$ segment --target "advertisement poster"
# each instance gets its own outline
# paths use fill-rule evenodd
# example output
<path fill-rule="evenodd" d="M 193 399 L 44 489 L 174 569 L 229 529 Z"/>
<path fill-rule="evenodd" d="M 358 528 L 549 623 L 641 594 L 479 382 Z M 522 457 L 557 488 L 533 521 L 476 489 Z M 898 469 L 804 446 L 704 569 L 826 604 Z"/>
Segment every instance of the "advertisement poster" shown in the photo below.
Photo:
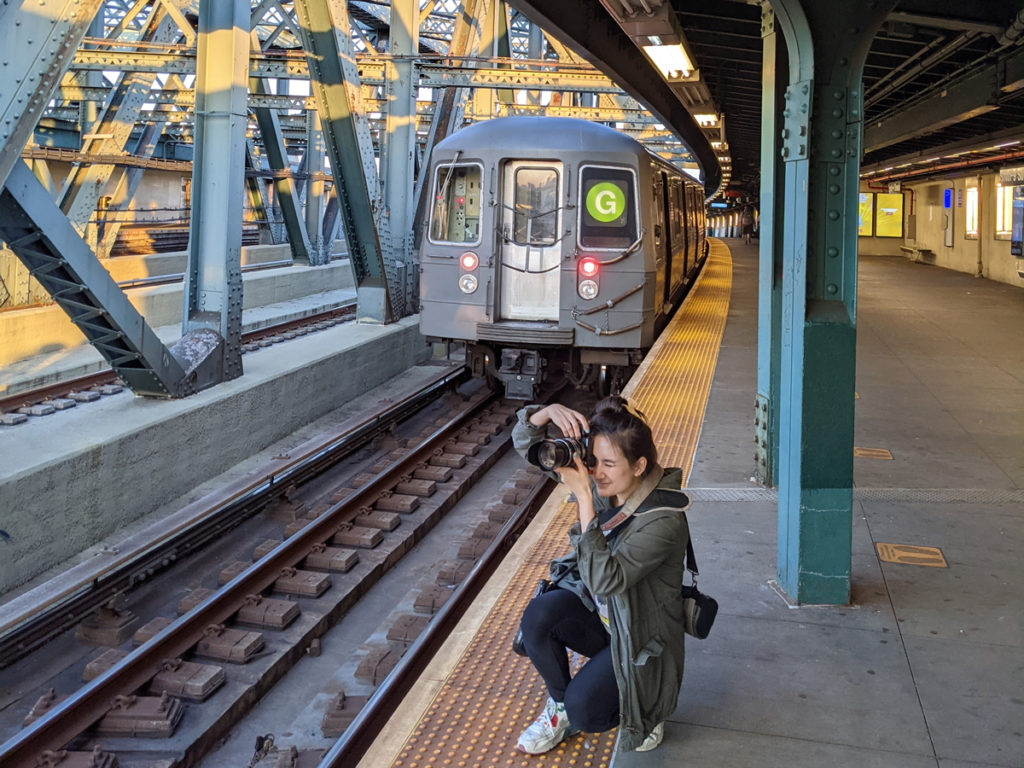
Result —
<path fill-rule="evenodd" d="M 903 194 L 877 193 L 876 198 L 876 229 L 875 236 L 880 237 L 903 237 Z"/>
<path fill-rule="evenodd" d="M 859 193 L 858 210 L 858 236 L 872 236 L 873 232 L 873 205 L 874 193 Z"/>

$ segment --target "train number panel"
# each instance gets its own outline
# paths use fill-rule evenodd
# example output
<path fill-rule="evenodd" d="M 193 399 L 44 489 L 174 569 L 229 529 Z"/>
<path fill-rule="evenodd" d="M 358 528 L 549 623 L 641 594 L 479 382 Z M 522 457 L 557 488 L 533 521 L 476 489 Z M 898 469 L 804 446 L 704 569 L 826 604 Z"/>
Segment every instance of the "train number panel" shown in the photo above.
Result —
<path fill-rule="evenodd" d="M 428 340 L 465 342 L 472 373 L 500 382 L 509 398 L 535 399 L 540 388 L 564 382 L 613 390 L 624 384 L 682 298 L 706 257 L 704 194 L 698 181 L 644 149 L 638 142 L 604 126 L 567 118 L 508 117 L 477 123 L 450 136 L 434 148 L 429 179 L 432 201 L 420 250 L 420 327 Z"/>

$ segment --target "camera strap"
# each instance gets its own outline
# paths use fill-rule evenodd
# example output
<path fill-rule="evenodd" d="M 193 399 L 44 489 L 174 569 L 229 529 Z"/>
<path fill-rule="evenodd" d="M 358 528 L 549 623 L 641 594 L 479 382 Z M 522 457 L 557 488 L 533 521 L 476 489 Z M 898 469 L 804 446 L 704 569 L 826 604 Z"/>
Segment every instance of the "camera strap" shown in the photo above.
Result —
<path fill-rule="evenodd" d="M 660 466 L 656 466 L 641 482 L 640 486 L 633 492 L 623 505 L 619 512 L 600 526 L 603 531 L 610 531 L 634 514 L 646 498 L 656 489 L 662 478 L 664 471 Z"/>

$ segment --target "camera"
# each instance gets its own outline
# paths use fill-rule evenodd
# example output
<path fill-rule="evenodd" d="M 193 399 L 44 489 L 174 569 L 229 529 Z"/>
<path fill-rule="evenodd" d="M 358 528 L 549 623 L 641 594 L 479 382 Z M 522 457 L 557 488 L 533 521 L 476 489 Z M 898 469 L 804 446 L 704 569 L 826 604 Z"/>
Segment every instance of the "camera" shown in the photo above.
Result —
<path fill-rule="evenodd" d="M 580 455 L 585 466 L 592 467 L 596 465 L 596 460 L 591 452 L 588 435 L 580 439 L 564 437 L 560 438 L 545 439 L 530 446 L 527 457 L 529 462 L 546 471 L 552 471 L 559 468 L 573 465 L 575 455 Z"/>

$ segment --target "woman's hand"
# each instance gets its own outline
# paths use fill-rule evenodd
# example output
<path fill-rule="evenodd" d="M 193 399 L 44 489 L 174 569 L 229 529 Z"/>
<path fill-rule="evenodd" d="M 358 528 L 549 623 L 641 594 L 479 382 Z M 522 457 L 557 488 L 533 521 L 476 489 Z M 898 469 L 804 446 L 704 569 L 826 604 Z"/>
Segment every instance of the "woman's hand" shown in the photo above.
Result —
<path fill-rule="evenodd" d="M 585 530 L 595 516 L 593 496 L 589 471 L 580 455 L 573 454 L 573 465 L 563 467 L 557 470 L 560 481 L 566 485 L 572 492 L 577 500 L 578 514 L 581 530 Z"/>
<path fill-rule="evenodd" d="M 579 439 L 589 430 L 589 424 L 585 416 L 579 412 L 560 404 L 556 403 L 547 406 L 533 413 L 529 418 L 530 423 L 537 427 L 552 423 L 558 427 L 564 436 Z"/>

